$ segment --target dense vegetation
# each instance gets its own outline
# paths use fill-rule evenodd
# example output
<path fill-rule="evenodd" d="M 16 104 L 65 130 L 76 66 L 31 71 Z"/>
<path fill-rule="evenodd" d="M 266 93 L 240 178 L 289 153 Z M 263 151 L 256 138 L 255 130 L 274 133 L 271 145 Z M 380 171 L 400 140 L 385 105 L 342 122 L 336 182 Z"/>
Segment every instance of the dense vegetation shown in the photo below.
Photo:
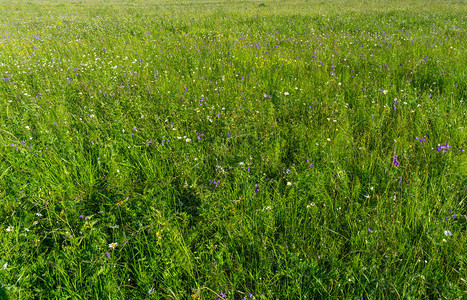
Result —
<path fill-rule="evenodd" d="M 218 1 L 56 1 L 0 1 L 0 125 L 0 290 L 5 298 L 116 299 L 300 299 L 400 299 L 450 299 L 467 297 L 466 189 L 467 181 L 465 106 L 467 91 L 467 4 L 463 1 Z"/>

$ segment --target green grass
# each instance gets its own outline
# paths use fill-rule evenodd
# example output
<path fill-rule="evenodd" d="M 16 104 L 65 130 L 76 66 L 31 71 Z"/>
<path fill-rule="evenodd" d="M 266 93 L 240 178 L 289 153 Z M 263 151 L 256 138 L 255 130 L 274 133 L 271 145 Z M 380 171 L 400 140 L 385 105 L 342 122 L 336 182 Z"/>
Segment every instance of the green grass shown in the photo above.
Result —
<path fill-rule="evenodd" d="M 283 299 L 462 299 L 467 296 L 466 190 L 467 178 L 465 101 L 467 97 L 467 4 L 463 1 L 175 1 L 0 1 L 0 249 L 0 299 L 214 299 L 223 295 L 230 299 Z"/>

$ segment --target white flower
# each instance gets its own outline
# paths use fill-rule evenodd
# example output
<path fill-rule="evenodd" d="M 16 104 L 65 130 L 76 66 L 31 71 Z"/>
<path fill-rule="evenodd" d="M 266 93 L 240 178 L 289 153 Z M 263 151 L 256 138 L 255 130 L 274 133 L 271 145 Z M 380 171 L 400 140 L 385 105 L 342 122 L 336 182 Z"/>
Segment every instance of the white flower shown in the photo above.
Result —
<path fill-rule="evenodd" d="M 3 265 L 3 269 L 6 269 L 8 266 L 8 262 L 5 262 Z"/>
<path fill-rule="evenodd" d="M 186 141 L 187 143 L 191 142 L 191 139 L 187 138 Z"/>
<path fill-rule="evenodd" d="M 24 127 L 28 130 L 30 130 L 30 126 L 26 126 Z"/>
<path fill-rule="evenodd" d="M 155 293 L 155 288 L 153 288 L 155 287 L 151 288 L 148 292 L 149 295 L 151 295 Z"/>
<path fill-rule="evenodd" d="M 266 210 L 271 210 L 271 208 L 272 207 L 268 206 L 267 205 Z"/>
<path fill-rule="evenodd" d="M 116 243 L 118 242 L 114 242 L 108 245 L 110 249 L 111 248 L 113 249 L 116 248 L 118 244 Z"/>
<path fill-rule="evenodd" d="M 290 94 L 288 92 L 284 92 L 284 95 L 287 96 Z"/>
<path fill-rule="evenodd" d="M 12 226 L 8 226 L 6 230 L 8 232 L 9 232 L 13 231 L 14 227 Z"/>
<path fill-rule="evenodd" d="M 452 234 L 449 230 L 445 230 L 444 233 L 446 236 L 452 236 Z"/>
<path fill-rule="evenodd" d="M 244 165 L 244 162 L 240 162 L 239 165 L 242 166 Z"/>
<path fill-rule="evenodd" d="M 36 213 L 36 216 L 40 217 L 44 216 L 40 213 Z"/>
<path fill-rule="evenodd" d="M 291 182 L 287 182 L 287 186 L 291 186 L 293 184 Z"/>

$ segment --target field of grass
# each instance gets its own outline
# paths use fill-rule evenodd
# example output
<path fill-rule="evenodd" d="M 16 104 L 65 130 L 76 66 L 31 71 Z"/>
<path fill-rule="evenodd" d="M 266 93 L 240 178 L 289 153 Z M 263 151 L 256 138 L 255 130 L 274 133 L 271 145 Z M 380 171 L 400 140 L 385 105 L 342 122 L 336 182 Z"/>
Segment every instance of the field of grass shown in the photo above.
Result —
<path fill-rule="evenodd" d="M 467 295 L 467 161 L 466 157 L 467 43 L 467 3 L 463 1 L 252 0 L 142 1 L 78 1 L 0 1 L 0 299 L 276 299 L 464 299 Z"/>

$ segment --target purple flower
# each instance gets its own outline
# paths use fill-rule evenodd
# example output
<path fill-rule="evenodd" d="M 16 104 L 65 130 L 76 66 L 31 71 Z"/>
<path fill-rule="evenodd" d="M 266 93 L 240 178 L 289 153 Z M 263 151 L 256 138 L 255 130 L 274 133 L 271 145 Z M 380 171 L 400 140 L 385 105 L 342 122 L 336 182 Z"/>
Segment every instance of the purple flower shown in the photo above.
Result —
<path fill-rule="evenodd" d="M 426 142 L 426 138 L 420 138 L 420 139 L 416 137 L 415 136 L 415 140 L 419 141 L 420 143 L 425 142 Z"/>
<path fill-rule="evenodd" d="M 228 296 L 226 295 L 221 291 L 220 291 L 219 295 L 221 296 L 219 297 L 225 298 Z"/>
<path fill-rule="evenodd" d="M 366 229 L 369 231 L 367 232 L 373 233 L 373 229 L 372 231 L 371 228 Z"/>
<path fill-rule="evenodd" d="M 109 260 L 111 257 L 110 253 L 107 252 L 105 253 Z"/>
<path fill-rule="evenodd" d="M 220 184 L 221 183 L 220 180 L 216 181 L 217 180 L 208 180 L 212 183 L 211 184 L 215 185 L 216 189 Z"/>
<path fill-rule="evenodd" d="M 399 162 L 397 160 L 397 155 L 395 155 L 393 159 L 393 161 L 394 165 L 398 166 L 399 164 Z"/>
<path fill-rule="evenodd" d="M 438 152 L 442 151 L 444 153 L 448 151 L 451 147 L 450 145 L 446 144 L 445 145 L 441 145 L 436 149 Z"/>

